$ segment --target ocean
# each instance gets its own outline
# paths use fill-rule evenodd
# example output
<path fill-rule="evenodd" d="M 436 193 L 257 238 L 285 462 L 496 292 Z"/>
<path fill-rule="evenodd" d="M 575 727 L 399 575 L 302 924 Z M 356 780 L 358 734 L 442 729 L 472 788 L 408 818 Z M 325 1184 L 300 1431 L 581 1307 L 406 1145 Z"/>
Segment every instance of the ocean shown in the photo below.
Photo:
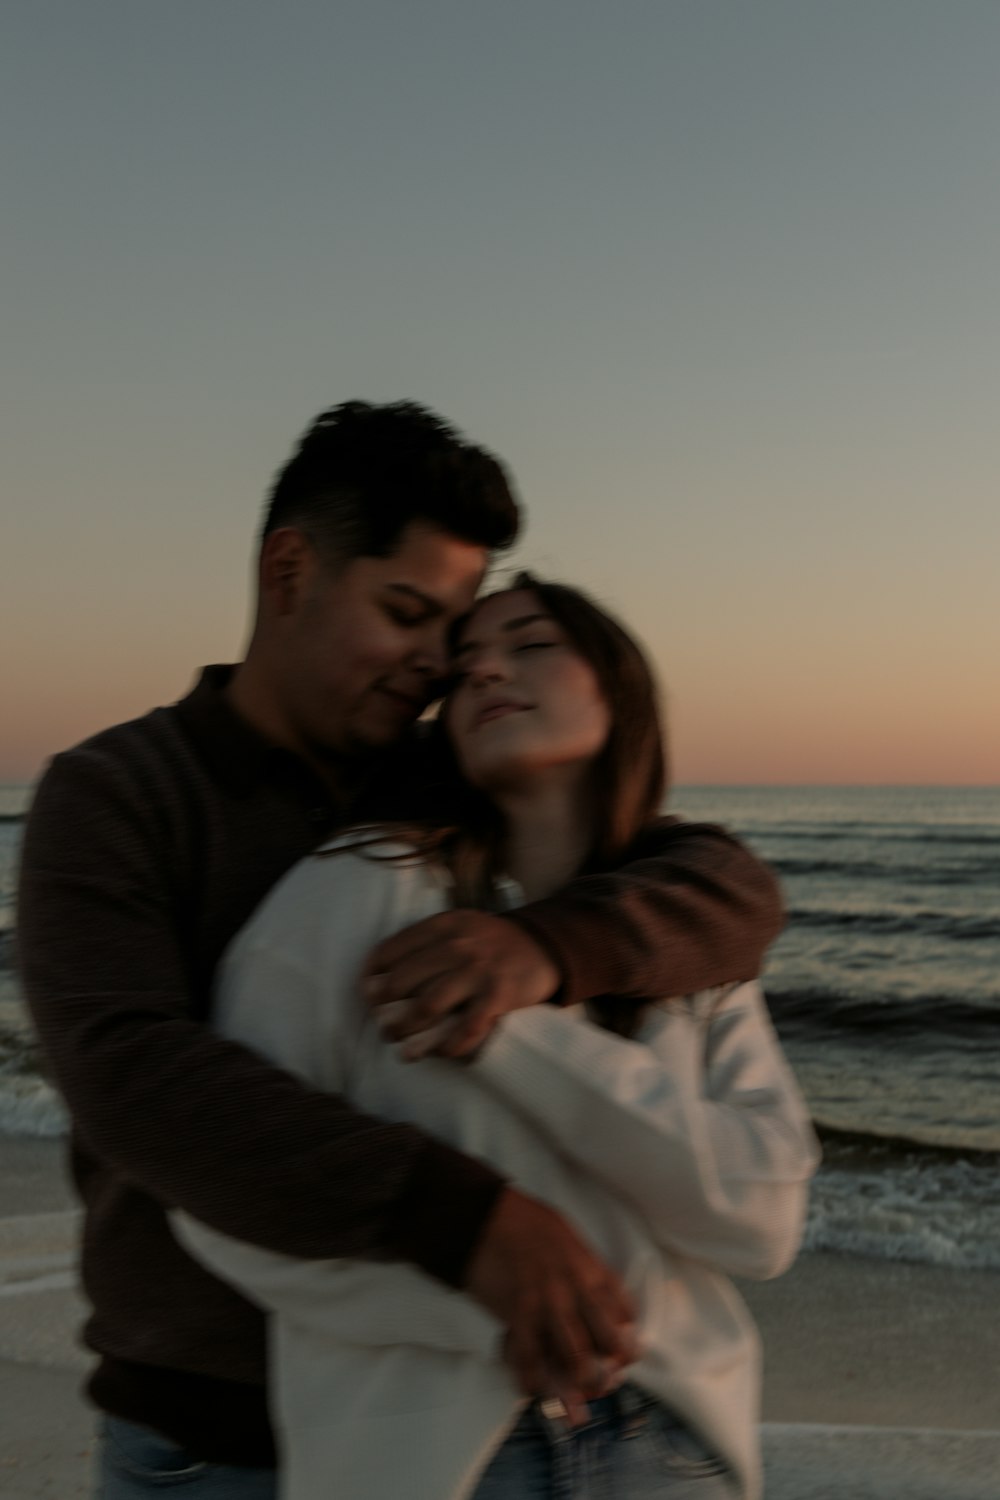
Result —
<path fill-rule="evenodd" d="M 774 1021 L 809 1101 L 824 1146 L 824 1162 L 813 1188 L 807 1246 L 966 1268 L 1000 1267 L 1000 788 L 687 788 L 675 792 L 670 809 L 689 817 L 722 822 L 745 839 L 780 873 L 788 903 L 788 926 L 769 956 L 765 982 Z M 17 988 L 13 959 L 15 864 L 29 790 L 0 787 L 0 1134 L 55 1135 L 65 1131 L 63 1108 L 43 1078 Z"/>

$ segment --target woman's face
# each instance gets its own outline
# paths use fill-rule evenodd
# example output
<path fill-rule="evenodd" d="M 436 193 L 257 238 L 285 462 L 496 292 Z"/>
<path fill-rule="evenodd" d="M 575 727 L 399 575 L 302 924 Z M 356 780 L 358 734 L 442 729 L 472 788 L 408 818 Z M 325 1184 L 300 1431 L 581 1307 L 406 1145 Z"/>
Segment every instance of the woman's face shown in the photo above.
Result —
<path fill-rule="evenodd" d="M 531 590 L 514 590 L 494 596 L 475 608 L 459 637 L 455 658 L 457 681 L 445 705 L 445 724 L 462 772 L 470 782 L 486 791 L 525 784 L 533 777 L 547 776 L 558 768 L 575 769 L 593 761 L 607 742 L 611 716 L 593 668 Z"/>

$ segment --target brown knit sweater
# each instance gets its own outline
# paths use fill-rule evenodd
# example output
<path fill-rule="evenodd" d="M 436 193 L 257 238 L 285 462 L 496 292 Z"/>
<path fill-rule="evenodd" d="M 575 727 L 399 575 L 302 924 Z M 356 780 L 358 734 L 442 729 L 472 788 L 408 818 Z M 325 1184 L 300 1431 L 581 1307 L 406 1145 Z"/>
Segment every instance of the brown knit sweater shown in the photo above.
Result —
<path fill-rule="evenodd" d="M 26 992 L 52 1071 L 73 1115 L 73 1173 L 87 1212 L 81 1275 L 92 1309 L 84 1337 L 100 1357 L 89 1391 L 103 1409 L 155 1428 L 206 1460 L 250 1464 L 274 1462 L 264 1394 L 264 1334 L 262 1313 L 187 1258 L 168 1232 L 163 1210 L 177 1205 L 225 1233 L 298 1257 L 389 1256 L 408 1260 L 457 1286 L 503 1182 L 492 1170 L 406 1126 L 365 1117 L 336 1097 L 321 1096 L 206 1026 L 213 971 L 225 946 L 276 880 L 336 827 L 338 818 L 325 789 L 303 764 L 265 742 L 231 711 L 222 693 L 227 669 L 208 669 L 191 696 L 99 735 L 55 759 L 38 789 L 26 829 L 19 913 L 19 949 Z M 650 830 L 620 873 L 582 878 L 557 897 L 521 909 L 514 917 L 551 951 L 563 972 L 566 1002 L 604 995 L 639 997 L 686 992 L 754 974 L 781 921 L 776 882 L 744 847 L 717 828 L 665 819 Z M 369 817 L 378 811 L 378 790 L 350 813 Z"/>

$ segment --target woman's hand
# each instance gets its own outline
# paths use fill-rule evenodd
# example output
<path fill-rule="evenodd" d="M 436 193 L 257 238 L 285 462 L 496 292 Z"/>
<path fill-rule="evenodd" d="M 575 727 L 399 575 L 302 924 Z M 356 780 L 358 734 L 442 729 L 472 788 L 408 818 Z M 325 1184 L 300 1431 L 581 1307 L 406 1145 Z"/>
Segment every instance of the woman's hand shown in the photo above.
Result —
<path fill-rule="evenodd" d="M 455 1058 L 474 1055 L 504 1014 L 547 1001 L 558 990 L 562 978 L 552 958 L 523 928 L 501 916 L 476 910 L 456 910 L 433 915 L 384 941 L 372 951 L 364 970 L 364 995 L 377 1012 L 385 1037 L 403 1043 L 402 1054 L 411 1060 L 429 1054 Z"/>

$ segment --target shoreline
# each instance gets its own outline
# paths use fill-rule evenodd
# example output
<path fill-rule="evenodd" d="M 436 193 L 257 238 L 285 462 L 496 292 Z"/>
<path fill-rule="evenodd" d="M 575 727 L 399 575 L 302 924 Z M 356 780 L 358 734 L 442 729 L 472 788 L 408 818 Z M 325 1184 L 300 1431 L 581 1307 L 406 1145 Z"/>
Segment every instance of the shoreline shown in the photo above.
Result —
<path fill-rule="evenodd" d="M 737 1284 L 760 1329 L 765 1357 L 763 1416 L 766 1422 L 869 1425 L 974 1430 L 1000 1430 L 1000 1270 L 960 1270 L 926 1263 L 885 1260 L 844 1251 L 803 1251 L 792 1268 L 776 1281 Z M 42 1348 L 41 1362 L 55 1368 L 84 1369 L 88 1356 L 75 1344 L 82 1306 L 72 1285 L 72 1271 L 78 1225 L 77 1202 L 65 1169 L 65 1140 L 0 1136 L 0 1359 L 31 1363 Z M 17 1295 L 2 1293 L 13 1278 L 25 1286 Z M 33 1339 L 26 1344 L 26 1324 L 33 1325 Z"/>
<path fill-rule="evenodd" d="M 820 1500 L 849 1492 L 853 1500 L 980 1500 L 996 1500 L 1000 1485 L 1000 1270 L 969 1271 L 828 1251 L 804 1252 L 786 1275 L 771 1283 L 738 1283 L 762 1334 L 765 1360 L 763 1415 L 769 1476 L 766 1500 Z M 0 1136 L 0 1472 L 5 1500 L 88 1493 L 94 1419 L 79 1392 L 90 1358 L 77 1341 L 85 1307 L 75 1288 L 73 1264 L 80 1216 L 63 1165 L 65 1141 Z M 948 1489 L 933 1489 L 947 1475 Z"/>

